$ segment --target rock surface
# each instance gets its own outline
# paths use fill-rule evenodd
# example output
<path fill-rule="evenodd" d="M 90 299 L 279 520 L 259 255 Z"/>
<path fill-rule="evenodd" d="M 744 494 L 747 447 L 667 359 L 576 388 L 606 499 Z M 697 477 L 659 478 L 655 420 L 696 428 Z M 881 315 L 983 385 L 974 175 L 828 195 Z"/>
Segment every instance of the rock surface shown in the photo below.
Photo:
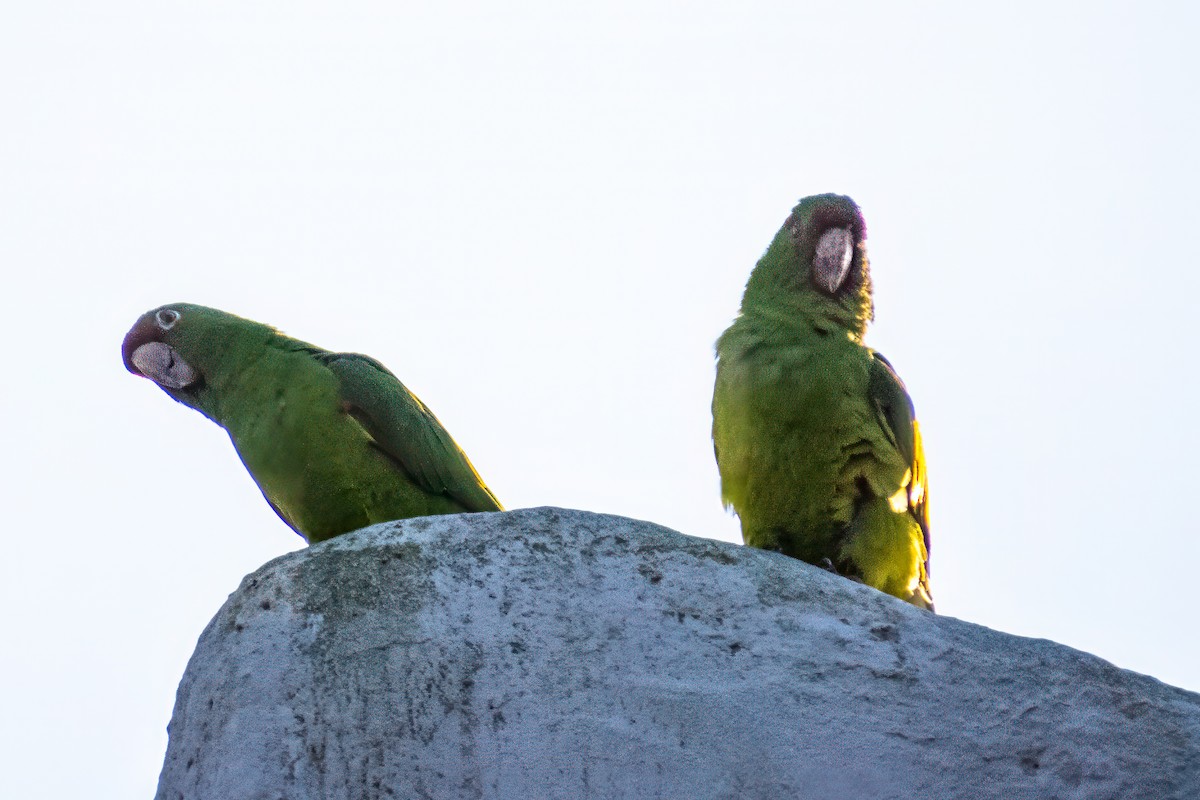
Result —
<path fill-rule="evenodd" d="M 423 518 L 376 526 L 276 559 L 244 580 L 202 635 L 179 689 L 158 796 L 162 800 L 358 800 L 368 798 L 738 798 L 1088 798 L 1200 798 L 1200 697 L 1049 641 L 1020 638 L 921 610 L 784 556 L 687 536 L 646 522 L 545 507 L 504 513 Z"/>

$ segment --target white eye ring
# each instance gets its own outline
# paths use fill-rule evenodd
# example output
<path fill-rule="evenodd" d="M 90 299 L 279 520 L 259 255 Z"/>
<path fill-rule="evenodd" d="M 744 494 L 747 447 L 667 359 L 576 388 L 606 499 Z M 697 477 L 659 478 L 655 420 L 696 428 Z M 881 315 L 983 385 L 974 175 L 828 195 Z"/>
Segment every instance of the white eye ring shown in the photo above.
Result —
<path fill-rule="evenodd" d="M 174 326 L 181 316 L 180 313 L 172 309 L 162 309 L 156 313 L 155 318 L 156 322 L 161 329 L 168 330 Z"/>

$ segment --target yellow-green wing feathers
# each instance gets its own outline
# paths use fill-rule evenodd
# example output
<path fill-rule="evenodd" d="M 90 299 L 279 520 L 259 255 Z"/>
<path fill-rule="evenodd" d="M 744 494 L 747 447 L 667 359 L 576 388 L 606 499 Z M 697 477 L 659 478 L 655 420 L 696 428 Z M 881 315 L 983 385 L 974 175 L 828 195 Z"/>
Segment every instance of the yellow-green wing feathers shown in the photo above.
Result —
<path fill-rule="evenodd" d="M 358 354 L 325 352 L 315 356 L 337 377 L 344 410 L 359 422 L 378 448 L 393 459 L 425 492 L 448 495 L 470 511 L 497 511 L 503 509 L 463 452 L 429 409 L 385 367 L 373 358 Z"/>
<path fill-rule="evenodd" d="M 873 360 L 868 390 L 872 402 L 876 408 L 880 424 L 893 442 L 908 469 L 907 482 L 902 488 L 904 495 L 892 507 L 897 512 L 907 507 L 907 512 L 920 528 L 923 546 L 921 572 L 916 593 L 925 598 L 932 608 L 929 589 L 929 552 L 931 547 L 929 518 L 927 477 L 923 447 L 912 401 L 903 383 L 890 363 L 880 353 L 872 351 Z"/>

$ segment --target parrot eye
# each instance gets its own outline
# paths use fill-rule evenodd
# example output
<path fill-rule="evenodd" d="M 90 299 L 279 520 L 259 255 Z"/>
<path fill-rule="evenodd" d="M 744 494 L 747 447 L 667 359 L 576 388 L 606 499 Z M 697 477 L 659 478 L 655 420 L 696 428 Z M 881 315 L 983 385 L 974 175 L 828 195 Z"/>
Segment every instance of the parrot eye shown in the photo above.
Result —
<path fill-rule="evenodd" d="M 169 330 L 179 320 L 180 316 L 179 312 L 171 309 L 164 309 L 156 312 L 155 319 L 159 327 L 164 330 Z"/>

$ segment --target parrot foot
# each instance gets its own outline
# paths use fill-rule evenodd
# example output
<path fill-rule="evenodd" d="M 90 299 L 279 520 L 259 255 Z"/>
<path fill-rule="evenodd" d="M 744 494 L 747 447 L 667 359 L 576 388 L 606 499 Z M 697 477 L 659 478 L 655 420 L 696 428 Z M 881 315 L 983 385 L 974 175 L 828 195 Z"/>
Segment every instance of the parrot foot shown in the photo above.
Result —
<path fill-rule="evenodd" d="M 864 579 L 857 575 L 840 572 L 834 564 L 828 557 L 824 557 L 820 561 L 816 563 L 816 566 L 832 573 L 848 579 L 855 582 L 866 585 Z"/>

